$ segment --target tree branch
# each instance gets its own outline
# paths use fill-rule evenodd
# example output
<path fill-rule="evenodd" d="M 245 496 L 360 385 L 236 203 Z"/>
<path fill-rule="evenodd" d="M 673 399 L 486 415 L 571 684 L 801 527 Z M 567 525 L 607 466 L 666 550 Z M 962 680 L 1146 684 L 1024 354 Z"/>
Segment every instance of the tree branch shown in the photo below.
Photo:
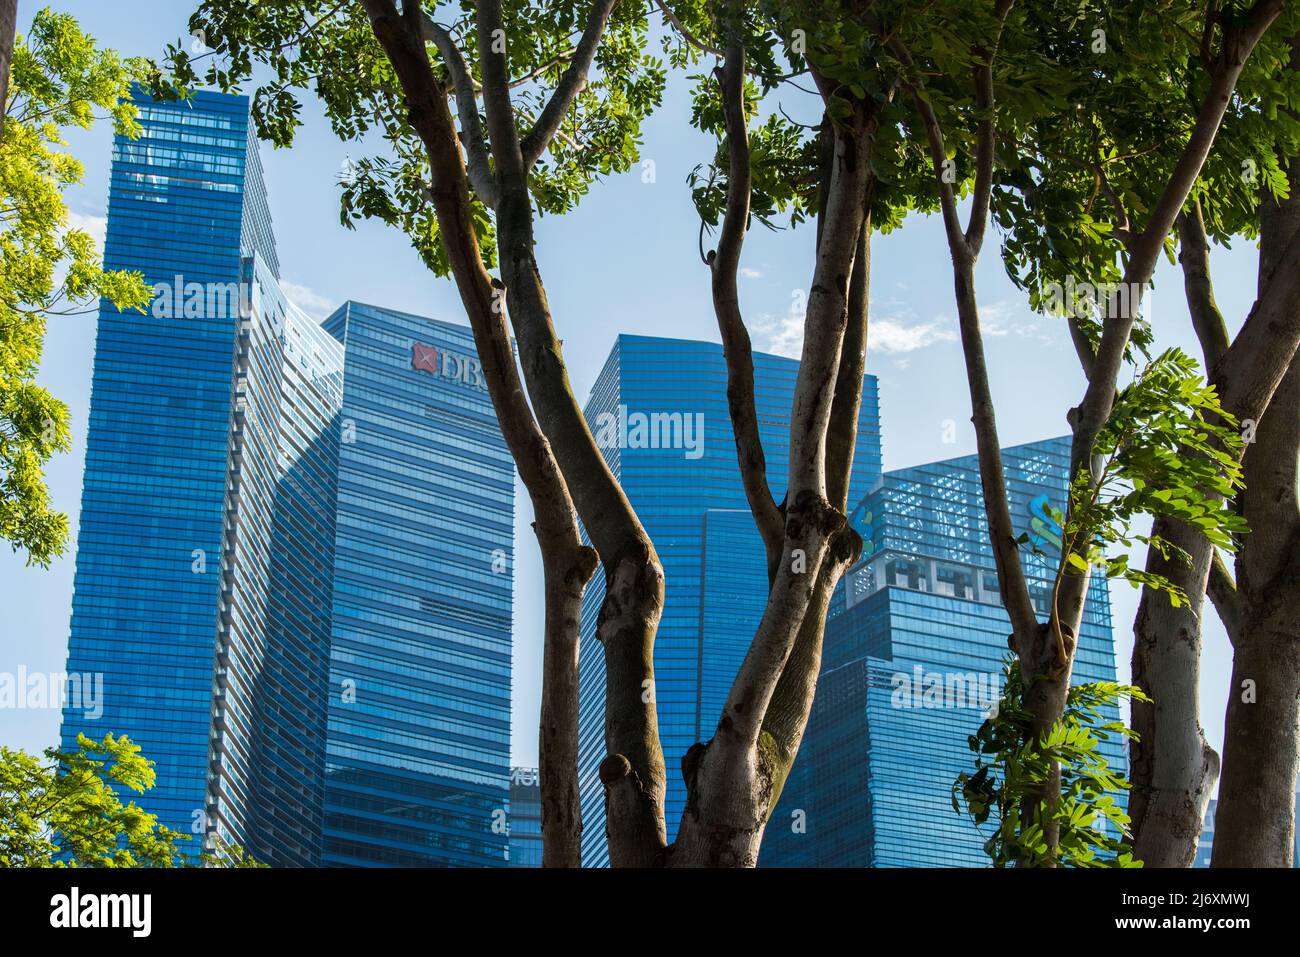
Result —
<path fill-rule="evenodd" d="M 1241 630 L 1243 620 L 1241 603 L 1232 574 L 1221 555 L 1216 548 L 1213 553 L 1207 587 L 1208 594 L 1223 624 L 1231 642 L 1235 645 Z"/>
<path fill-rule="evenodd" d="M 534 250 L 533 211 L 527 178 L 528 168 L 518 135 L 509 91 L 508 52 L 503 46 L 501 0 L 477 0 L 477 13 L 484 105 L 501 194 L 496 209 L 497 243 L 502 278 L 508 295 L 508 315 L 519 345 L 520 361 L 539 426 L 548 439 L 580 517 L 605 569 L 606 590 L 595 631 L 605 650 L 607 761 L 627 760 L 635 785 L 635 804 L 625 826 L 607 818 L 611 863 L 615 866 L 650 866 L 662 853 L 667 840 L 662 807 L 666 782 L 654 694 L 654 639 L 663 606 L 664 572 L 653 544 L 596 443 L 570 383 Z M 570 86 L 585 70 L 615 0 L 600 0 L 566 77 Z M 558 90 L 545 109 L 550 110 L 565 98 Z M 545 113 L 533 131 L 548 129 Z"/>
<path fill-rule="evenodd" d="M 448 30 L 435 22 L 427 13 L 422 13 L 422 35 L 436 45 L 452 78 L 457 106 L 457 113 L 463 133 L 463 140 L 467 156 L 467 172 L 470 183 L 485 205 L 494 209 L 498 199 L 499 190 L 493 175 L 480 119 L 474 82 L 468 66 L 461 51 Z"/>
<path fill-rule="evenodd" d="M 1165 238 L 1170 232 L 1211 149 L 1242 70 L 1256 44 L 1281 11 L 1283 0 L 1258 0 L 1241 26 L 1225 30 L 1222 50 L 1211 71 L 1210 88 L 1201 105 L 1188 141 L 1141 233 L 1134 237 L 1122 282 L 1129 291 L 1121 316 L 1106 316 L 1091 376 L 1083 399 L 1072 415 L 1073 434 L 1071 460 L 1072 475 L 1091 468 L 1093 447 L 1112 410 L 1120 371 L 1140 306 L 1141 294 L 1149 283 Z M 1060 590 L 1061 616 L 1076 634 L 1082 618 L 1089 577 L 1088 572 L 1066 575 Z"/>
<path fill-rule="evenodd" d="M 727 56 L 723 50 L 709 45 L 698 39 L 667 6 L 663 0 L 655 0 L 656 4 L 666 19 L 690 45 L 705 54 L 721 57 Z"/>
<path fill-rule="evenodd" d="M 362 0 L 376 37 L 386 53 L 402 87 L 411 124 L 424 145 L 434 174 L 430 193 L 447 257 L 469 320 L 488 389 L 503 435 L 533 504 L 536 530 L 546 572 L 546 610 L 541 738 L 546 742 L 540 758 L 545 862 L 575 866 L 580 860 L 581 816 L 577 785 L 577 646 L 582 594 L 596 566 L 596 554 L 582 543 L 570 493 L 524 393 L 500 302 L 478 247 L 467 174 L 448 103 L 431 70 L 419 20 L 409 29 L 389 0 Z"/>
<path fill-rule="evenodd" d="M 729 44 L 725 61 L 715 70 L 721 89 L 729 162 L 727 197 L 717 250 L 705 258 L 711 273 L 712 297 L 728 371 L 727 395 L 743 486 L 767 553 L 769 575 L 780 556 L 784 537 L 784 521 L 767 482 L 767 466 L 757 419 L 751 342 L 738 302 L 737 274 L 749 217 L 752 182 L 743 96 L 745 53 L 739 36 Z"/>
<path fill-rule="evenodd" d="M 1207 379 L 1229 348 L 1229 336 L 1225 320 L 1216 303 L 1211 279 L 1209 258 L 1210 248 L 1205 232 L 1202 209 L 1199 199 L 1194 199 L 1189 208 L 1180 212 L 1177 222 L 1180 243 L 1179 260 L 1184 276 L 1185 295 L 1194 329 L 1201 344 Z"/>
<path fill-rule="evenodd" d="M 976 174 L 969 220 L 963 238 L 972 258 L 978 255 L 985 234 L 991 195 L 996 149 L 997 129 L 994 99 L 993 64 L 996 58 L 1007 16 L 1015 0 L 996 0 L 993 12 L 997 25 L 989 50 L 975 49 L 977 60 L 974 70 L 975 99 L 977 111 L 981 114 L 977 130 L 976 161 Z"/>
<path fill-rule="evenodd" d="M 587 74 L 611 13 L 620 0 L 594 0 L 587 24 L 572 59 L 533 128 L 524 136 L 521 147 L 526 171 L 531 169 L 547 148 L 576 97 L 586 86 Z"/>

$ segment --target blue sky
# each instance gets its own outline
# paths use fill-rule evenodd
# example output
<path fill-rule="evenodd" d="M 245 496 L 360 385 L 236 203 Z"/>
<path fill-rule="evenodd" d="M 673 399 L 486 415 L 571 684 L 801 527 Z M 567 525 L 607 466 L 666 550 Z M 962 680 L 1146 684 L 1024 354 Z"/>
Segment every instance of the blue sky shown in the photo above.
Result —
<path fill-rule="evenodd" d="M 698 258 L 698 224 L 686 180 L 693 167 L 711 156 L 711 143 L 689 127 L 689 82 L 673 74 L 665 103 L 645 127 L 643 158 L 654 162 L 653 183 L 638 168 L 597 185 L 575 214 L 538 221 L 538 257 L 576 391 L 585 397 L 618 332 L 717 340 L 706 269 Z M 900 231 L 873 240 L 868 370 L 880 378 L 885 468 L 892 469 L 973 453 L 975 445 L 954 311 L 950 264 L 939 220 L 915 216 Z M 308 98 L 298 142 L 291 151 L 262 150 L 285 289 L 300 307 L 320 319 L 343 300 L 352 299 L 464 323 L 454 285 L 427 272 L 399 231 L 367 222 L 352 232 L 338 225 L 337 177 L 345 161 L 365 154 L 336 140 Z M 1005 276 L 991 235 L 977 277 L 1002 441 L 1009 446 L 1067 432 L 1064 412 L 1082 396 L 1083 380 L 1062 321 L 1035 316 Z M 0 553 L 0 672 L 61 670 L 64 666 L 75 560 L 72 548 L 48 570 L 25 567 L 20 557 Z M 758 227 L 746 242 L 741 285 L 742 304 L 757 348 L 798 356 L 800 330 L 790 311 L 811 275 L 811 229 L 773 233 Z M 56 504 L 77 520 L 96 319 L 84 317 L 51 318 L 40 380 L 71 407 L 74 449 L 52 462 L 47 474 Z M 535 764 L 541 645 L 541 573 L 523 490 L 516 526 L 514 759 L 519 764 Z M 160 54 L 165 43 L 183 37 L 192 0 L 48 0 L 55 9 L 71 12 L 99 42 L 128 54 Z M 71 135 L 71 147 L 86 166 L 85 183 L 68 193 L 68 206 L 79 225 L 102 232 L 107 193 L 111 132 L 103 123 L 90 133 Z M 1212 746 L 1221 748 L 1231 649 L 1212 609 L 1207 609 L 1201 716 Z M 1157 273 L 1150 309 L 1159 347 L 1177 345 L 1199 356 L 1186 314 L 1179 271 L 1165 262 Z M 1257 251 L 1248 243 L 1214 255 L 1217 298 L 1234 329 L 1252 305 Z M 0 709 L 0 743 L 35 751 L 57 741 L 58 711 Z M 1122 584 L 1111 586 L 1120 677 L 1127 676 L 1137 592 Z M 795 118 L 814 123 L 819 116 L 807 97 L 793 91 L 785 107 Z M 25 2 L 19 16 L 22 32 L 35 5 Z"/>

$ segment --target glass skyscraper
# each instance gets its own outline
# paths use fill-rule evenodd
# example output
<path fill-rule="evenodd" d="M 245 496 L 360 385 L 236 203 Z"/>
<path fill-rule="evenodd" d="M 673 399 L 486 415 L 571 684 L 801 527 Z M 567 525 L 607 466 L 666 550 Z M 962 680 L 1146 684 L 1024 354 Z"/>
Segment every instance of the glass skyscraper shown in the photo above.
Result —
<path fill-rule="evenodd" d="M 509 721 L 513 474 L 466 328 L 349 302 L 322 326 L 293 307 L 280 292 L 269 210 L 245 98 L 199 92 L 190 102 L 159 104 L 137 93 L 143 135 L 115 140 L 105 255 L 107 268 L 140 270 L 156 292 L 148 315 L 100 310 L 67 671 L 103 674 L 102 716 L 65 708 L 62 744 L 72 748 L 78 735 L 128 734 L 157 765 L 157 786 L 136 800 L 172 828 L 195 835 L 193 853 L 220 837 L 272 865 L 504 864 Z"/>
<path fill-rule="evenodd" d="M 506 865 L 510 718 L 513 544 L 513 462 L 499 430 L 468 327 L 348 302 L 323 324 L 345 344 L 345 378 L 341 430 L 326 775 L 325 863 L 333 865 Z"/>
<path fill-rule="evenodd" d="M 218 752 L 215 694 L 219 631 L 227 578 L 221 563 L 227 540 L 227 495 L 232 489 L 231 435 L 235 409 L 234 370 L 242 316 L 240 307 L 207 310 L 206 290 L 240 289 L 249 256 L 260 259 L 263 273 L 274 277 L 278 269 L 256 147 L 249 136 L 247 100 L 199 92 L 191 103 L 157 103 L 137 92 L 142 133 L 135 141 L 119 135 L 114 141 L 104 256 L 105 268 L 137 270 L 169 295 L 151 314 L 125 313 L 105 304 L 98 321 L 68 660 L 69 671 L 104 675 L 103 715 L 94 722 L 79 712 L 64 711 L 63 745 L 73 747 L 77 732 L 128 734 L 157 765 L 157 786 L 139 801 L 169 826 L 186 833 L 202 834 L 208 826 L 210 756 Z"/>
<path fill-rule="evenodd" d="M 668 778 L 666 813 L 669 840 L 673 839 L 686 800 L 679 762 L 690 745 L 712 737 L 723 703 L 763 611 L 768 587 L 763 547 L 747 505 L 741 482 L 726 395 L 726 365 L 720 344 L 620 334 L 594 387 L 585 412 L 597 441 L 659 552 L 666 576 L 665 605 L 655 646 L 656 704 Z M 603 651 L 594 634 L 604 583 L 598 574 L 585 595 L 580 648 L 580 785 L 582 798 L 584 866 L 602 866 L 609 862 L 605 843 L 603 793 L 596 770 L 605 756 Z M 788 465 L 789 423 L 798 363 L 792 359 L 759 353 L 754 355 L 757 414 L 775 499 L 783 498 Z M 879 478 L 881 462 L 876 378 L 865 378 L 850 496 L 859 500 Z"/>
<path fill-rule="evenodd" d="M 863 555 L 834 597 L 828 621 L 821 674 L 809 726 L 793 770 L 766 830 L 761 864 L 784 866 L 986 866 L 982 845 L 987 836 L 951 807 L 951 787 L 959 772 L 975 767 L 967 742 L 1000 694 L 1011 625 L 1001 604 L 975 455 L 887 473 L 880 485 L 863 498 L 850 518 L 865 540 Z M 1065 510 L 1070 440 L 1058 438 L 1005 449 L 1003 455 L 1010 507 L 1016 528 L 1030 537 L 1022 554 L 1033 603 L 1045 619 L 1061 542 L 1050 509 Z M 1108 588 L 1105 578 L 1092 578 L 1073 674 L 1075 683 L 1116 679 Z M 1100 747 L 1112 767 L 1126 768 L 1123 747 L 1113 739 Z M 1118 708 L 1106 718 L 1119 720 Z"/>

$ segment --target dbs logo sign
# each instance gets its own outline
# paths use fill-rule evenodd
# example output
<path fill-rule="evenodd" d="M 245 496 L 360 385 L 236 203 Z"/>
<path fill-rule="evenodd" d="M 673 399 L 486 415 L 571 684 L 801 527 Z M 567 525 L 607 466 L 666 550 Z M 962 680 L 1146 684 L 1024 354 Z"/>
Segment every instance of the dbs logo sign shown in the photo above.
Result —
<path fill-rule="evenodd" d="M 441 349 L 436 345 L 414 342 L 412 346 L 411 369 L 420 371 L 482 391 L 487 391 L 481 364 L 477 358 Z"/>

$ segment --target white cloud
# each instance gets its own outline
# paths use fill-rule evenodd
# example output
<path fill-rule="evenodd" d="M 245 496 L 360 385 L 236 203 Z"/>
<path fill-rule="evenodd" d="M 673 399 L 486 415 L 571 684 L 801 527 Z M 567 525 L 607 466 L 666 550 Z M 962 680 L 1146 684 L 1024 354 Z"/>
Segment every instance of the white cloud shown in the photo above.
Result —
<path fill-rule="evenodd" d="M 747 267 L 741 267 L 739 271 L 740 276 L 747 279 L 757 279 L 762 277 L 762 272 L 758 270 Z"/>
<path fill-rule="evenodd" d="M 1054 341 L 1050 334 L 1051 330 L 1044 318 L 1027 312 L 1021 304 L 1006 300 L 980 306 L 979 310 L 981 330 L 985 337 L 998 337 L 1012 335 L 1022 338 L 1048 342 Z"/>
<path fill-rule="evenodd" d="M 94 241 L 96 249 L 102 252 L 103 246 L 105 240 L 107 223 L 106 216 L 97 214 L 88 214 L 69 211 L 68 218 L 68 227 L 79 229 L 89 234 Z"/>
<path fill-rule="evenodd" d="M 909 322 L 902 318 L 888 317 L 881 318 L 869 317 L 868 336 L 868 351 L 872 353 L 897 355 L 913 352 L 938 343 L 954 342 L 958 339 L 957 333 L 946 320 L 938 319 L 924 323 Z M 799 359 L 802 349 L 805 317 L 801 314 L 788 314 L 784 316 L 765 315 L 755 322 L 755 330 L 765 343 L 761 347 L 763 351 Z"/>
<path fill-rule="evenodd" d="M 290 301 L 308 315 L 318 320 L 322 320 L 335 310 L 336 304 L 333 300 L 319 293 L 307 286 L 281 279 L 280 288 Z"/>
<path fill-rule="evenodd" d="M 957 340 L 957 333 L 939 320 L 918 324 L 908 324 L 893 318 L 869 319 L 868 332 L 868 351 L 895 354 L 912 352 L 940 342 L 951 342 Z"/>
<path fill-rule="evenodd" d="M 755 331 L 767 341 L 761 346 L 762 351 L 797 359 L 801 357 L 805 315 L 792 313 L 781 316 L 763 315 L 755 322 Z"/>

